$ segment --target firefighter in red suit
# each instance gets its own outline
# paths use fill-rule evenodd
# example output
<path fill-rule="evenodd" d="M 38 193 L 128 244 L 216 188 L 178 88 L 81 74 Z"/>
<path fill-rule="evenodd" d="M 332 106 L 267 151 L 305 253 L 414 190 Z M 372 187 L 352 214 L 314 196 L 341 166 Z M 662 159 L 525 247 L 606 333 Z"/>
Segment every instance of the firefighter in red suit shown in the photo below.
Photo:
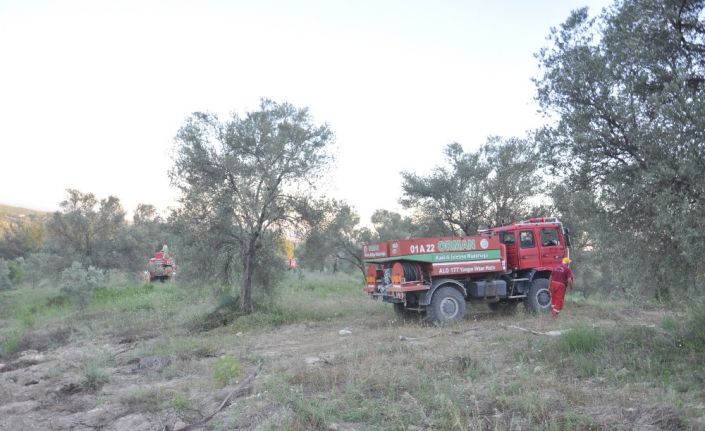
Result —
<path fill-rule="evenodd" d="M 570 268 L 571 258 L 566 257 L 562 260 L 562 264 L 556 267 L 552 272 L 550 279 L 550 290 L 551 296 L 552 314 L 554 318 L 557 318 L 564 305 L 564 300 L 566 289 L 572 286 L 574 279 L 573 273 Z"/>

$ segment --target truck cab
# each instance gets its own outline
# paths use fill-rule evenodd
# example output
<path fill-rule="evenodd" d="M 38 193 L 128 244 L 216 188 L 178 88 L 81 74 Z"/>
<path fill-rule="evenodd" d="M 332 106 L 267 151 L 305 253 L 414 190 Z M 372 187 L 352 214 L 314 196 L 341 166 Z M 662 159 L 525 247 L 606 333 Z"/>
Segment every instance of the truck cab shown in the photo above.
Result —
<path fill-rule="evenodd" d="M 555 218 L 534 218 L 526 221 L 506 226 L 494 228 L 484 232 L 491 232 L 499 236 L 501 243 L 505 245 L 507 253 L 507 268 L 516 271 L 531 269 L 544 269 L 551 270 L 560 264 L 563 258 L 567 256 L 567 232 L 563 228 L 561 223 Z"/>

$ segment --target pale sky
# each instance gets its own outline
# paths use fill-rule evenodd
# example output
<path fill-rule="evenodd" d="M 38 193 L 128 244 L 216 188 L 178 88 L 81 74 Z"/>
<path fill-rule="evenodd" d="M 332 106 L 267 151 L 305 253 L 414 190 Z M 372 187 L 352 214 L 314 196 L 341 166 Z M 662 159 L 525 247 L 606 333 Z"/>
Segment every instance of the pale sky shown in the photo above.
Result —
<path fill-rule="evenodd" d="M 429 174 L 442 160 L 442 149 L 455 140 L 468 151 L 477 149 L 489 135 L 522 136 L 542 123 L 533 99 L 536 90 L 531 80 L 539 72 L 533 55 L 545 44 L 550 27 L 560 25 L 574 8 L 588 5 L 592 16 L 612 2 L 606 0 L 440 1 L 265 0 L 261 1 L 68 1 L 0 0 L 0 203 L 44 210 L 56 210 L 68 187 L 94 193 L 100 198 L 115 194 L 129 212 L 139 203 L 151 203 L 162 211 L 176 204 L 177 192 L 171 188 L 167 172 L 171 166 L 175 134 L 186 117 L 193 111 L 211 111 L 224 118 L 231 112 L 243 113 L 257 108 L 262 97 L 309 107 L 316 122 L 328 122 L 336 135 L 336 163 L 324 185 L 326 194 L 354 204 L 366 224 L 375 208 L 399 210 L 400 170 Z"/>

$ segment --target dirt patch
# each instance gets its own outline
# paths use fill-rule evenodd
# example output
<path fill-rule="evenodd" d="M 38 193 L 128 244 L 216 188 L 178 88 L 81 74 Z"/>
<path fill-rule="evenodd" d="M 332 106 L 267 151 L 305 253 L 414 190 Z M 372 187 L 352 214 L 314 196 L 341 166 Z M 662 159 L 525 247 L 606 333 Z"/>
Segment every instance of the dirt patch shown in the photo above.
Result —
<path fill-rule="evenodd" d="M 0 373 L 4 373 L 13 371 L 29 367 L 35 365 L 39 364 L 40 362 L 36 360 L 26 359 L 28 360 L 18 360 L 7 364 L 3 364 L 0 367 Z"/>
<path fill-rule="evenodd" d="M 608 328 L 626 324 L 590 305 L 566 309 L 559 320 L 519 312 L 511 317 L 473 306 L 467 320 L 445 327 L 396 320 L 390 308 L 367 309 L 362 300 L 351 305 L 362 310 L 331 321 L 300 322 L 278 327 L 248 328 L 220 327 L 211 331 L 185 334 L 183 326 L 140 326 L 151 330 L 113 330 L 105 337 L 86 331 L 71 333 L 61 342 L 34 344 L 49 349 L 43 361 L 24 355 L 7 364 L 0 376 L 0 406 L 7 414 L 0 418 L 0 429 L 105 429 L 173 429 L 194 422 L 217 410 L 229 392 L 262 361 L 262 371 L 248 391 L 218 412 L 205 428 L 214 430 L 309 429 L 415 429 L 477 429 L 685 429 L 703 408 L 686 415 L 668 403 L 662 387 L 639 386 L 625 387 L 600 374 L 588 380 L 573 377 L 568 382 L 540 359 L 539 350 L 550 331 L 564 331 L 578 324 Z M 237 358 L 242 372 L 224 389 L 215 384 L 213 371 L 217 355 Z M 659 325 L 662 314 L 630 308 L 623 313 L 631 325 Z M 90 392 L 82 384 L 90 376 L 105 377 L 105 383 Z M 36 331 L 37 340 L 52 333 Z M 341 336 L 339 330 L 348 328 L 352 334 Z M 511 325 L 529 330 L 507 329 Z"/>
<path fill-rule="evenodd" d="M 116 343 L 121 345 L 124 344 L 130 344 L 135 342 L 148 340 L 159 337 L 161 334 L 156 331 L 143 331 L 129 330 L 117 334 L 113 337 Z"/>
<path fill-rule="evenodd" d="M 647 431 L 668 430 L 683 430 L 687 428 L 679 414 L 673 407 L 666 405 L 648 405 L 629 408 L 610 406 L 602 406 L 585 410 L 585 413 L 592 417 L 595 422 L 602 426 L 609 428 L 623 426 L 624 428 Z"/>

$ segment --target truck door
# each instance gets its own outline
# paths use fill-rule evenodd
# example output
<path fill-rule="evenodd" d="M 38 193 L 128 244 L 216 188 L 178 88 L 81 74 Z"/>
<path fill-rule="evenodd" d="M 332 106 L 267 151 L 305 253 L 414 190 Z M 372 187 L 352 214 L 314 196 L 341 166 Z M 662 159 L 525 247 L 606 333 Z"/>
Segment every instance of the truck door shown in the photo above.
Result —
<path fill-rule="evenodd" d="M 534 232 L 533 230 L 523 230 L 519 232 L 519 268 L 522 269 L 538 267 L 540 263 L 539 252 L 536 242 Z"/>
<path fill-rule="evenodd" d="M 558 227 L 543 227 L 540 232 L 540 247 L 541 265 L 545 267 L 553 268 L 559 265 L 562 259 L 565 255 L 565 248 L 561 241 L 559 234 Z"/>
<path fill-rule="evenodd" d="M 519 267 L 519 262 L 517 249 L 516 236 L 515 232 L 510 231 L 508 232 L 501 232 L 499 235 L 501 243 L 505 245 L 506 249 L 507 257 L 507 269 L 515 269 Z"/>

